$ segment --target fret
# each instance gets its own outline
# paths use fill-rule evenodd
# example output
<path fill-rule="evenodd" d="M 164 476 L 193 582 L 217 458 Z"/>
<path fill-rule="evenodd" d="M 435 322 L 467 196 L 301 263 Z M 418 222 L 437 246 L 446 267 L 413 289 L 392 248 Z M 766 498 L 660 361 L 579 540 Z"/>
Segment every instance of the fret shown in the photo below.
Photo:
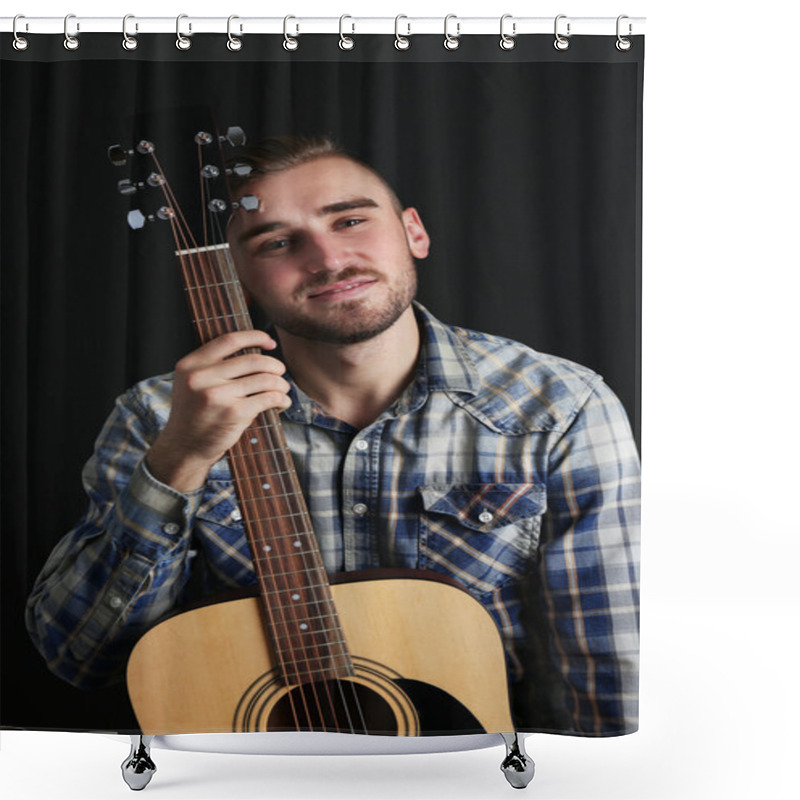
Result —
<path fill-rule="evenodd" d="M 304 636 L 310 634 L 320 634 L 325 635 L 335 633 L 343 634 L 343 630 L 339 624 L 328 627 L 321 627 L 313 628 L 308 624 L 316 620 L 331 620 L 331 615 L 315 615 L 313 616 L 304 616 L 291 619 L 297 629 L 297 633 L 288 633 L 275 636 L 275 638 L 286 638 L 296 635 Z M 291 623 L 285 621 L 282 623 L 285 627 Z M 307 625 L 307 628 L 299 628 L 303 624 Z"/>
<path fill-rule="evenodd" d="M 304 509 L 300 511 L 283 514 L 272 514 L 266 517 L 250 517 L 248 518 L 250 522 L 256 522 L 269 520 L 288 519 L 298 517 L 304 517 L 308 512 Z"/>
<path fill-rule="evenodd" d="M 195 320 L 197 324 L 212 322 L 227 319 L 241 319 L 247 317 L 246 312 L 241 311 L 230 314 L 210 317 L 199 317 Z"/>
<path fill-rule="evenodd" d="M 247 476 L 248 477 L 269 479 L 271 477 L 285 475 L 296 475 L 296 470 L 292 465 L 291 468 L 286 470 L 276 470 L 270 473 Z M 232 455 L 236 459 L 242 460 L 249 456 L 270 453 L 274 453 L 277 451 L 265 450 L 260 450 L 258 451 L 251 451 L 240 453 L 229 451 L 229 455 Z"/>
<path fill-rule="evenodd" d="M 252 560 L 264 564 L 270 563 L 276 559 L 288 559 L 298 557 L 316 555 L 318 551 L 315 549 L 311 549 L 303 550 L 297 549 L 295 550 L 282 552 L 276 551 L 271 552 L 267 555 L 252 556 Z M 298 570 L 302 571 L 306 570 Z"/>
<path fill-rule="evenodd" d="M 299 499 L 303 499 L 301 491 L 274 492 L 270 489 L 264 489 L 263 485 L 257 488 L 269 493 L 255 497 L 242 497 L 240 500 L 241 504 L 256 503 L 262 503 L 266 500 L 273 500 L 289 498 Z"/>
<path fill-rule="evenodd" d="M 332 606 L 332 598 L 328 597 L 320 600 L 313 600 L 305 601 L 299 600 L 290 605 L 280 605 L 270 604 L 270 611 L 283 611 L 290 610 L 294 611 L 303 608 L 325 604 Z M 332 616 L 336 613 L 334 608 L 333 613 L 325 616 Z"/>
<path fill-rule="evenodd" d="M 313 537 L 316 542 L 316 538 L 314 533 L 310 528 L 306 530 L 300 530 L 296 532 L 271 535 L 262 542 L 258 543 L 262 545 L 270 545 L 273 540 L 292 540 L 307 537 Z"/>
<path fill-rule="evenodd" d="M 232 280 L 230 281 L 225 281 L 213 283 L 207 283 L 203 284 L 197 283 L 193 285 L 184 287 L 184 291 L 190 292 L 191 291 L 200 291 L 211 288 L 230 286 L 238 287 L 240 282 Z"/>
<path fill-rule="evenodd" d="M 314 584 L 304 583 L 299 587 L 304 589 L 315 588 L 328 587 L 327 574 L 323 566 L 321 565 L 312 565 L 309 569 L 298 571 L 274 572 L 264 573 L 262 577 L 271 579 L 291 576 L 296 577 L 302 574 L 310 578 L 312 572 L 322 573 L 326 579 L 323 582 Z M 278 591 L 285 591 L 284 588 Z"/>

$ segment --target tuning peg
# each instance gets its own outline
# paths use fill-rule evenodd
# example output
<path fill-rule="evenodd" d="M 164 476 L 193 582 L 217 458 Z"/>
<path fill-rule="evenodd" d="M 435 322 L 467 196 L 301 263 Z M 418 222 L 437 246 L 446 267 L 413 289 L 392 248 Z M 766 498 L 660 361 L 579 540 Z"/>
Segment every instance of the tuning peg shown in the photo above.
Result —
<path fill-rule="evenodd" d="M 163 220 L 172 219 L 175 215 L 173 209 L 167 206 L 163 206 L 154 214 L 146 215 L 138 209 L 131 210 L 127 216 L 128 225 L 135 230 L 143 228 L 145 224 L 153 222 L 157 219 Z"/>
<path fill-rule="evenodd" d="M 222 139 L 235 147 L 243 146 L 246 142 L 246 135 L 242 128 L 237 126 L 228 127 L 228 129 Z"/>
<path fill-rule="evenodd" d="M 207 145 L 213 143 L 214 137 L 209 133 L 204 131 L 200 131 L 195 135 L 194 140 L 197 144 L 202 145 Z"/>
<path fill-rule="evenodd" d="M 248 175 L 252 172 L 252 166 L 244 163 L 235 163 L 231 168 L 227 170 L 228 174 L 233 174 L 239 177 L 244 177 Z"/>
<path fill-rule="evenodd" d="M 117 188 L 120 194 L 125 195 L 125 196 L 135 194 L 137 191 L 137 185 L 133 183 L 132 179 L 124 179 L 117 182 Z"/>
<path fill-rule="evenodd" d="M 135 230 L 143 228 L 148 220 L 140 210 L 136 209 L 128 212 L 127 219 L 128 225 Z"/>
<path fill-rule="evenodd" d="M 109 160 L 114 166 L 124 166 L 127 162 L 129 156 L 133 154 L 133 150 L 127 150 L 120 145 L 116 144 L 109 147 L 107 153 Z"/>
<path fill-rule="evenodd" d="M 211 179 L 217 178 L 219 176 L 220 172 L 219 168 L 214 165 L 209 164 L 202 167 L 201 173 L 204 178 Z"/>
<path fill-rule="evenodd" d="M 219 199 L 211 199 L 207 205 L 208 210 L 214 213 L 221 213 L 227 209 L 227 204 L 223 200 Z"/>
<path fill-rule="evenodd" d="M 247 195 L 241 197 L 238 202 L 233 203 L 233 208 L 241 208 L 244 210 L 249 212 L 258 210 L 260 204 L 258 198 L 253 195 Z"/>

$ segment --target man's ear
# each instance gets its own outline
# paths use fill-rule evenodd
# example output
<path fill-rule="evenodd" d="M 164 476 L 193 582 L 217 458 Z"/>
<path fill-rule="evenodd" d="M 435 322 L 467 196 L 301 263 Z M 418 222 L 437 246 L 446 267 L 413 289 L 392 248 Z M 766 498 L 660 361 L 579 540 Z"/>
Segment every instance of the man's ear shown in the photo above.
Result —
<path fill-rule="evenodd" d="M 415 208 L 407 208 L 402 213 L 402 218 L 410 251 L 414 258 L 421 259 L 427 257 L 430 247 L 430 239 L 418 213 Z"/>

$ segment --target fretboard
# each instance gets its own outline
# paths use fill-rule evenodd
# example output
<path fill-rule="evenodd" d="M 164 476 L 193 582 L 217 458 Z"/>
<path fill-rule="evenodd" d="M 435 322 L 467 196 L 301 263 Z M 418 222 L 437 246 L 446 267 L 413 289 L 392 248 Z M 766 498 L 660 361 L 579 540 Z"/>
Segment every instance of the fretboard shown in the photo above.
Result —
<path fill-rule="evenodd" d="M 267 632 L 273 646 L 277 662 L 287 683 L 294 684 L 353 675 L 353 667 L 332 598 L 328 580 L 278 412 L 272 409 L 258 416 L 228 453 L 228 459 L 264 607 Z M 252 329 L 252 323 L 228 246 L 218 245 L 181 250 L 176 253 L 180 262 L 195 329 L 202 343 L 228 332 Z"/>

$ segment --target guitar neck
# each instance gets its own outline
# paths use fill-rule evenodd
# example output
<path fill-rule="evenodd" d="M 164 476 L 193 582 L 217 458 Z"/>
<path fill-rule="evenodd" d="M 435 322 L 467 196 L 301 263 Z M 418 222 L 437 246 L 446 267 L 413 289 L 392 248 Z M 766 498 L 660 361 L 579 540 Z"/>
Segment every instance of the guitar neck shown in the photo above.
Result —
<path fill-rule="evenodd" d="M 228 453 L 228 459 L 264 605 L 266 627 L 286 683 L 294 684 L 353 675 L 353 667 L 333 601 L 328 580 L 278 412 L 272 408 L 255 419 Z M 195 330 L 202 343 L 228 332 L 253 329 L 252 322 L 227 244 L 177 250 Z"/>

